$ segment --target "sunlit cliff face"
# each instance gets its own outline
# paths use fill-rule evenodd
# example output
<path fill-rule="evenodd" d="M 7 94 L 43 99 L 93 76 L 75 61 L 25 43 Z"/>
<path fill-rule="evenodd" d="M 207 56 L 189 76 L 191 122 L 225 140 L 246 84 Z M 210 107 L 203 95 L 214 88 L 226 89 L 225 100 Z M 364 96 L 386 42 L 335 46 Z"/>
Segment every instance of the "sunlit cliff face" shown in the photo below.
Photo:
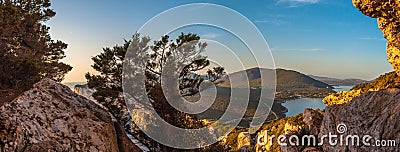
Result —
<path fill-rule="evenodd" d="M 378 18 L 378 25 L 387 41 L 387 57 L 389 62 L 394 68 L 398 75 L 400 75 L 400 2 L 397 0 L 382 0 L 378 1 L 372 0 L 353 0 L 353 5 L 357 8 L 364 14 L 373 18 Z"/>

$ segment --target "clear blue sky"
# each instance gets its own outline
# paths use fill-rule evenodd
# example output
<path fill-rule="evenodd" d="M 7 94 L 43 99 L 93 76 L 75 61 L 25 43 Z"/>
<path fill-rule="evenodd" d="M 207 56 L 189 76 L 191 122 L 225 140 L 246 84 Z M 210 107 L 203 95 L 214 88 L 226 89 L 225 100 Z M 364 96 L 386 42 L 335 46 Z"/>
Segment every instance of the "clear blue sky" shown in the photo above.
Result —
<path fill-rule="evenodd" d="M 377 21 L 362 14 L 351 4 L 351 0 L 292 0 L 238 1 L 214 0 L 210 1 L 188 0 L 163 1 L 147 0 L 140 1 L 126 0 L 111 1 L 101 0 L 61 0 L 52 2 L 52 8 L 57 12 L 56 16 L 47 22 L 51 29 L 52 38 L 61 40 L 69 44 L 66 54 L 65 62 L 72 65 L 74 69 L 66 77 L 66 82 L 74 82 L 85 81 L 84 74 L 93 71 L 90 66 L 92 62 L 90 58 L 100 53 L 103 47 L 111 47 L 117 44 L 122 44 L 124 39 L 128 39 L 147 21 L 156 15 L 166 10 L 180 5 L 194 3 L 211 3 L 226 6 L 242 14 L 255 24 L 266 39 L 272 51 L 277 67 L 296 70 L 308 74 L 341 78 L 361 78 L 370 80 L 385 72 L 392 71 L 392 67 L 386 62 L 385 46 L 386 42 L 377 26 Z M 222 35 L 217 31 L 202 29 L 198 34 L 205 37 L 217 37 Z M 218 13 L 213 16 L 207 16 L 211 19 L 224 19 Z"/>

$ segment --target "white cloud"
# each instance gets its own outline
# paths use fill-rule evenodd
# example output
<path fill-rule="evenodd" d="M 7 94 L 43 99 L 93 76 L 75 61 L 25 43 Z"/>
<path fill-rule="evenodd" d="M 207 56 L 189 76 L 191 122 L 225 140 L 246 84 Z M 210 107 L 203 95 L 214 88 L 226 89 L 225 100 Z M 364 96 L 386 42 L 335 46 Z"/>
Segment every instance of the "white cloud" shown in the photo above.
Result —
<path fill-rule="evenodd" d="M 279 20 L 257 20 L 253 22 L 258 23 L 266 23 L 270 24 L 279 25 L 287 24 L 288 22 L 287 21 Z"/>
<path fill-rule="evenodd" d="M 359 39 L 364 40 L 375 40 L 386 41 L 386 39 L 385 38 L 371 37 L 362 37 Z"/>
<path fill-rule="evenodd" d="M 289 6 L 290 7 L 295 7 L 311 4 L 315 4 L 320 2 L 322 0 L 278 0 L 276 4 L 285 4 Z"/>
<path fill-rule="evenodd" d="M 269 16 L 264 19 L 256 20 L 253 22 L 258 23 L 264 23 L 266 24 L 281 25 L 290 23 L 288 21 L 291 16 L 290 15 L 282 14 L 269 14 L 267 15 Z"/>
<path fill-rule="evenodd" d="M 201 35 L 201 38 L 208 39 L 210 39 L 215 38 L 221 36 L 219 34 L 211 33 L 207 34 Z"/>

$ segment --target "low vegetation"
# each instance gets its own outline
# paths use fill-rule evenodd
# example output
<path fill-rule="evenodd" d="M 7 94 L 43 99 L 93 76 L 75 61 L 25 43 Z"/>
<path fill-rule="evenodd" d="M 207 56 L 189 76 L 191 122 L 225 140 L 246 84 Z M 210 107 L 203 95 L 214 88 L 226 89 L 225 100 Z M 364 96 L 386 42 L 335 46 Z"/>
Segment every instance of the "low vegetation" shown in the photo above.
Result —
<path fill-rule="evenodd" d="M 259 136 L 264 136 L 266 133 L 268 136 L 267 138 L 263 138 L 269 140 L 269 137 L 274 136 L 275 136 L 274 140 L 272 142 L 272 146 L 268 140 L 264 146 L 256 145 L 256 150 L 259 151 L 270 151 L 274 152 L 277 151 L 281 151 L 281 148 L 277 142 L 277 138 L 281 135 L 285 135 L 293 133 L 299 134 L 299 137 L 302 137 L 300 133 L 304 132 L 305 127 L 305 123 L 303 122 L 303 118 L 304 119 L 302 114 L 298 114 L 298 115 L 277 120 L 262 126 L 261 132 L 258 133 Z"/>
<path fill-rule="evenodd" d="M 331 105 L 344 104 L 349 102 L 356 97 L 357 97 L 369 91 L 377 91 L 382 89 L 395 88 L 400 88 L 400 78 L 395 71 L 394 71 L 382 75 L 370 82 L 367 82 L 359 84 L 355 86 L 350 90 L 348 91 L 344 91 L 333 94 L 330 95 L 324 98 L 323 101 L 326 105 Z"/>
<path fill-rule="evenodd" d="M 382 75 L 370 82 L 364 83 L 362 83 L 353 87 L 352 90 L 360 90 L 364 93 L 368 91 L 375 90 L 375 91 L 377 90 L 391 88 L 400 88 L 400 78 L 395 71 L 394 71 Z"/>
<path fill-rule="evenodd" d="M 330 94 L 330 93 L 334 93 L 333 88 L 329 85 L 323 82 L 314 79 L 304 74 L 291 70 L 280 69 L 276 69 L 275 72 L 270 69 L 258 68 L 252 68 L 244 71 L 240 71 L 235 73 L 230 74 L 229 77 L 224 77 L 217 81 L 219 86 L 224 87 L 242 88 L 248 84 L 249 84 L 251 88 L 262 88 L 261 84 L 262 80 L 267 80 L 261 78 L 261 75 L 266 76 L 270 76 L 276 72 L 276 89 L 277 93 L 275 99 L 281 100 L 295 98 L 293 97 L 298 96 L 316 98 L 322 98 Z M 270 82 L 266 82 L 265 85 L 274 86 Z M 247 76 L 249 82 L 245 81 L 247 79 L 242 79 Z M 231 85 L 230 80 L 234 82 Z"/>

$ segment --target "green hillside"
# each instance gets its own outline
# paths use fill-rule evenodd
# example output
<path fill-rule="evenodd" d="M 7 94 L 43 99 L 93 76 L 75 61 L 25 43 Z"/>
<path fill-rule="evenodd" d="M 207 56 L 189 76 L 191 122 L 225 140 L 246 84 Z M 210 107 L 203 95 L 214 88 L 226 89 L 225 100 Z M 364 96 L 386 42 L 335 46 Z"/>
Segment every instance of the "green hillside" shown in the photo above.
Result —
<path fill-rule="evenodd" d="M 326 91 L 330 92 L 333 88 L 329 85 L 323 82 L 314 79 L 306 75 L 296 71 L 290 70 L 280 69 L 276 69 L 276 92 L 306 92 L 313 91 L 311 92 L 320 91 Z M 263 75 L 264 80 L 269 80 L 267 79 L 273 77 L 273 70 L 269 69 L 259 68 L 254 68 L 243 71 L 236 72 L 224 77 L 219 80 L 219 86 L 224 87 L 231 87 L 235 88 L 240 87 L 244 87 L 249 83 L 250 87 L 256 88 L 260 88 L 262 80 L 261 75 Z M 275 82 L 262 82 L 268 86 L 270 86 Z M 231 86 L 230 80 L 235 83 Z M 245 79 L 248 78 L 248 81 Z"/>

